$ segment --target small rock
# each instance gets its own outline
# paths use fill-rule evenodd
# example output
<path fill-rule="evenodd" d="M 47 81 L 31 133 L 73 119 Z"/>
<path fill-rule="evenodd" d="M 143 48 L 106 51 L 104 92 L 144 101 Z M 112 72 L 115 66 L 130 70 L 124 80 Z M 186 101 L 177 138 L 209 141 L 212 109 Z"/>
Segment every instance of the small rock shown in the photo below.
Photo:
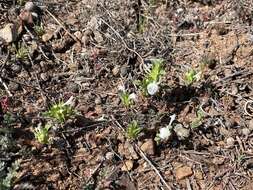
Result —
<path fill-rule="evenodd" d="M 248 124 L 248 127 L 252 132 L 253 128 L 253 119 L 251 120 L 250 120 Z"/>
<path fill-rule="evenodd" d="M 120 67 L 118 65 L 116 66 L 112 69 L 112 72 L 114 76 L 118 76 L 120 72 Z"/>
<path fill-rule="evenodd" d="M 82 37 L 82 35 L 81 31 L 76 31 L 74 34 L 74 36 L 78 38 L 79 39 L 83 38 Z"/>
<path fill-rule="evenodd" d="M 41 79 L 45 82 L 49 80 L 49 75 L 45 73 L 41 73 L 40 76 Z"/>
<path fill-rule="evenodd" d="M 174 130 L 176 134 L 177 135 L 179 140 L 183 140 L 187 139 L 190 135 L 190 129 L 184 128 L 182 124 L 177 124 L 174 128 Z"/>
<path fill-rule="evenodd" d="M 236 95 L 238 92 L 239 91 L 236 84 L 233 83 L 231 86 L 232 89 L 231 92 L 232 95 Z"/>
<path fill-rule="evenodd" d="M 104 40 L 102 35 L 98 32 L 94 32 L 94 39 L 95 39 L 98 44 L 99 42 L 99 44 L 103 42 L 103 40 Z"/>
<path fill-rule="evenodd" d="M 90 44 L 90 38 L 89 37 L 84 35 L 81 39 L 82 43 L 86 46 Z"/>
<path fill-rule="evenodd" d="M 141 145 L 140 149 L 145 153 L 149 155 L 154 155 L 155 153 L 155 145 L 153 139 L 149 139 Z"/>
<path fill-rule="evenodd" d="M 123 171 L 128 171 L 132 170 L 133 166 L 133 161 L 132 160 L 128 160 L 126 161 L 125 161 L 121 169 Z"/>
<path fill-rule="evenodd" d="M 192 169 L 190 168 L 192 167 L 186 166 L 182 166 L 184 167 L 180 167 L 176 169 L 176 179 L 179 180 L 183 179 L 192 175 L 193 173 Z"/>
<path fill-rule="evenodd" d="M 94 37 L 94 34 L 92 30 L 88 29 L 84 32 L 83 38 L 82 36 L 81 40 L 84 45 L 89 45 L 91 37 Z"/>
<path fill-rule="evenodd" d="M 128 67 L 126 65 L 122 65 L 124 66 L 121 66 L 120 71 L 121 76 L 123 77 L 127 75 L 128 73 Z"/>
<path fill-rule="evenodd" d="M 98 105 L 100 105 L 102 103 L 102 99 L 99 97 L 98 96 L 95 100 L 95 104 Z"/>
<path fill-rule="evenodd" d="M 73 93 L 78 93 L 79 91 L 79 85 L 75 83 L 70 84 L 68 86 L 68 90 L 72 92 Z"/>
<path fill-rule="evenodd" d="M 197 179 L 202 180 L 203 178 L 203 173 L 201 171 L 197 170 L 194 174 L 194 175 L 196 178 Z"/>
<path fill-rule="evenodd" d="M 31 41 L 31 36 L 28 34 L 24 34 L 23 37 L 23 39 L 27 42 Z"/>
<path fill-rule="evenodd" d="M 0 30 L 0 38 L 4 39 L 7 43 L 10 43 L 16 40 L 18 36 L 18 29 L 16 25 L 9 23 L 11 24 L 7 24 L 4 28 Z"/>
<path fill-rule="evenodd" d="M 98 115 L 103 113 L 103 109 L 101 105 L 96 105 L 95 107 L 95 111 Z"/>
<path fill-rule="evenodd" d="M 8 86 L 9 90 L 11 91 L 15 91 L 19 90 L 19 86 L 20 88 L 19 84 L 12 82 L 10 82 Z"/>
<path fill-rule="evenodd" d="M 225 158 L 221 157 L 215 157 L 212 161 L 213 164 L 217 165 L 221 165 L 225 162 Z"/>
<path fill-rule="evenodd" d="M 31 12 L 35 10 L 36 8 L 36 7 L 33 2 L 26 2 L 26 5 L 25 3 L 24 9 Z"/>
<path fill-rule="evenodd" d="M 228 147 L 230 147 L 234 146 L 235 142 L 234 138 L 230 137 L 226 139 L 226 143 Z"/>
<path fill-rule="evenodd" d="M 112 160 L 114 157 L 114 153 L 112 152 L 108 152 L 105 154 L 105 158 L 108 160 Z"/>
<path fill-rule="evenodd" d="M 122 156 L 123 156 L 128 159 L 133 159 L 135 160 L 139 158 L 138 154 L 136 152 L 133 147 L 130 143 L 126 141 L 124 144 L 119 144 L 118 149 L 118 153 Z M 124 140 L 124 136 L 119 134 L 118 137 L 118 139 L 122 139 L 122 141 Z"/>
<path fill-rule="evenodd" d="M 42 40 L 43 42 L 47 42 L 53 38 L 54 34 L 53 32 L 48 32 L 42 35 Z"/>
<path fill-rule="evenodd" d="M 22 68 L 19 64 L 13 64 L 11 67 L 12 71 L 17 74 L 21 72 Z"/>
<path fill-rule="evenodd" d="M 244 128 L 242 129 L 242 133 L 244 136 L 248 136 L 251 132 L 249 128 Z"/>

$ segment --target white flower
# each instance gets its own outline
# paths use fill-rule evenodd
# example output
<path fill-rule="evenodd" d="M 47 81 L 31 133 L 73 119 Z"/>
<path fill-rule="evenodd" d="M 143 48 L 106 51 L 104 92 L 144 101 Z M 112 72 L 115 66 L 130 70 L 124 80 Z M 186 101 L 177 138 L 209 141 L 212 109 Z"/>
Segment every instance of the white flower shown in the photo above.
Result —
<path fill-rule="evenodd" d="M 171 132 L 169 128 L 168 127 L 164 127 L 159 130 L 159 135 L 158 135 L 162 140 L 166 140 L 167 139 L 171 136 Z"/>
<path fill-rule="evenodd" d="M 129 96 L 130 99 L 134 101 L 137 101 L 137 95 L 135 93 L 131 93 Z"/>
<path fill-rule="evenodd" d="M 147 85 L 147 90 L 150 95 L 152 95 L 156 94 L 159 89 L 158 83 L 154 82 L 150 83 Z"/>
<path fill-rule="evenodd" d="M 176 119 L 176 114 L 174 114 L 170 116 L 170 121 L 168 127 L 170 127 L 175 119 Z"/>

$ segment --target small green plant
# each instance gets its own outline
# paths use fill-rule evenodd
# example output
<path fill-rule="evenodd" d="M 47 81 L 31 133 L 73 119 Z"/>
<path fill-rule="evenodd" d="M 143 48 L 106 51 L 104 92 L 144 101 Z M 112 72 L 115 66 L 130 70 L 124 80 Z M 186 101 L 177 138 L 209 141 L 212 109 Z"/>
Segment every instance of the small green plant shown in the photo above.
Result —
<path fill-rule="evenodd" d="M 68 119 L 75 115 L 75 112 L 73 108 L 70 103 L 69 103 L 60 102 L 55 104 L 44 114 L 47 116 L 52 118 L 61 123 L 63 123 Z M 72 100 L 67 100 L 70 101 Z"/>
<path fill-rule="evenodd" d="M 185 73 L 185 78 L 184 76 L 185 82 L 187 85 L 191 85 L 195 80 L 196 82 L 197 77 L 196 79 L 196 74 L 197 74 L 195 70 L 193 69 L 190 70 Z"/>
<path fill-rule="evenodd" d="M 8 168 L 8 172 L 6 175 L 5 168 L 5 164 L 4 162 L 0 162 L 0 189 L 3 190 L 8 190 L 12 189 L 13 185 L 13 181 L 17 174 L 17 170 L 19 169 L 20 161 L 18 160 L 14 162 L 11 167 Z"/>
<path fill-rule="evenodd" d="M 125 91 L 124 91 L 120 93 L 120 98 L 123 105 L 127 108 L 128 108 L 132 105 L 134 104 L 134 99 L 135 101 L 136 97 L 134 93 L 130 94 L 129 92 Z"/>
<path fill-rule="evenodd" d="M 39 125 L 36 129 L 35 127 L 34 134 L 36 139 L 39 143 L 44 144 L 48 144 L 49 142 L 49 131 L 51 127 L 51 125 L 50 124 L 46 124 L 44 127 L 40 126 Z"/>
<path fill-rule="evenodd" d="M 143 15 L 140 15 L 139 17 L 138 28 L 138 32 L 143 33 L 145 31 L 145 27 L 147 22 L 147 18 Z"/>
<path fill-rule="evenodd" d="M 157 0 L 149 0 L 149 5 L 152 6 L 156 5 L 157 1 L 156 3 Z"/>
<path fill-rule="evenodd" d="M 26 5 L 24 4 L 28 1 L 26 0 L 17 0 L 17 3 L 21 6 Z"/>
<path fill-rule="evenodd" d="M 146 96 L 149 94 L 152 95 L 156 94 L 159 88 L 159 84 L 160 82 L 161 76 L 165 74 L 165 71 L 163 67 L 164 60 L 160 59 L 155 59 L 150 62 L 152 62 L 152 66 L 148 73 L 145 75 L 143 80 L 141 81 L 137 81 L 137 83 L 140 87 L 143 94 Z"/>
<path fill-rule="evenodd" d="M 36 25 L 35 24 L 34 29 L 35 33 L 39 36 L 42 36 L 45 32 L 44 28 L 42 27 L 44 26 Z"/>
<path fill-rule="evenodd" d="M 134 120 L 128 125 L 127 132 L 127 137 L 132 140 L 136 139 L 142 130 L 139 126 L 136 120 Z"/>
<path fill-rule="evenodd" d="M 8 112 L 4 114 L 3 123 L 3 124 L 8 126 L 14 123 L 16 120 L 12 114 Z"/>
<path fill-rule="evenodd" d="M 202 125 L 204 117 L 204 113 L 200 110 L 198 110 L 197 113 L 197 118 L 195 119 L 194 120 L 191 124 L 191 126 L 190 124 L 191 128 L 194 128 L 192 129 L 197 128 Z"/>
<path fill-rule="evenodd" d="M 28 58 L 28 54 L 29 52 L 27 48 L 23 45 L 22 44 L 18 44 L 18 48 L 14 48 L 16 49 L 16 58 L 20 60 L 26 60 Z"/>

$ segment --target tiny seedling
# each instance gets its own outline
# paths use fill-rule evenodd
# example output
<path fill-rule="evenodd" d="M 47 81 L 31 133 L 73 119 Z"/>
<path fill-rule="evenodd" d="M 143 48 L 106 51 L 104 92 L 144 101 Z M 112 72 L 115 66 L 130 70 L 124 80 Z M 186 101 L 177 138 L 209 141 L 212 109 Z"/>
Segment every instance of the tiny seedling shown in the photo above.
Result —
<path fill-rule="evenodd" d="M 128 125 L 127 132 L 127 137 L 132 140 L 136 139 L 142 130 L 139 126 L 136 120 L 134 120 Z"/>
<path fill-rule="evenodd" d="M 26 0 L 19 0 L 17 1 L 20 6 L 22 6 L 28 1 Z"/>
<path fill-rule="evenodd" d="M 8 112 L 4 114 L 3 120 L 3 124 L 7 125 L 8 126 L 14 123 L 16 120 L 13 115 L 14 114 L 12 114 Z"/>
<path fill-rule="evenodd" d="M 16 58 L 20 60 L 25 60 L 29 57 L 28 56 L 29 51 L 28 50 L 24 45 L 20 44 L 19 43 L 18 48 L 14 48 L 16 49 Z"/>
<path fill-rule="evenodd" d="M 3 179 L 3 176 L 0 176 L 0 189 L 3 190 L 8 190 L 12 189 L 13 185 L 13 182 L 17 175 L 17 171 L 19 168 L 20 164 L 20 160 L 17 160 L 13 163 L 12 163 L 11 167 L 8 168 L 8 172 L 6 176 Z M 0 170 L 0 174 L 4 173 L 2 171 L 2 170 L 4 167 L 4 166 L 1 161 Z"/>
<path fill-rule="evenodd" d="M 61 123 L 63 123 L 68 119 L 75 115 L 75 112 L 72 106 L 69 104 L 62 102 L 60 102 L 55 104 L 49 109 L 50 110 L 46 112 L 45 115 L 52 118 Z"/>
<path fill-rule="evenodd" d="M 191 85 L 195 80 L 196 82 L 197 77 L 196 76 L 197 74 L 195 70 L 193 69 L 190 70 L 185 73 L 185 78 L 184 76 L 185 82 L 187 85 Z"/>
<path fill-rule="evenodd" d="M 145 27 L 147 22 L 147 18 L 143 15 L 140 15 L 139 18 L 138 26 L 138 30 L 141 34 L 142 33 L 145 31 Z"/>
<path fill-rule="evenodd" d="M 163 62 L 165 62 L 161 59 L 155 59 L 150 62 L 152 62 L 152 66 L 148 73 L 147 73 L 142 81 L 137 81 L 137 85 L 139 85 L 142 92 L 146 97 L 148 94 L 153 95 L 157 93 L 159 89 L 159 81 L 160 83 L 161 76 L 165 74 L 165 71 L 163 67 Z"/>
<path fill-rule="evenodd" d="M 129 108 L 132 104 L 133 106 L 134 102 L 135 98 L 136 98 L 134 93 L 130 94 L 129 92 L 125 91 L 124 91 L 120 93 L 120 98 L 123 105 L 127 108 Z"/>
<path fill-rule="evenodd" d="M 44 26 L 36 25 L 35 24 L 34 29 L 35 33 L 39 36 L 42 36 L 45 32 L 44 28 L 42 27 Z"/>
<path fill-rule="evenodd" d="M 49 142 L 49 131 L 51 127 L 51 125 L 50 124 L 46 124 L 44 127 L 38 126 L 39 127 L 35 128 L 34 133 L 36 139 L 39 143 L 44 144 L 48 144 Z"/>
<path fill-rule="evenodd" d="M 157 0 L 149 0 L 149 5 L 152 6 L 156 5 L 157 1 L 156 3 Z"/>
<path fill-rule="evenodd" d="M 191 124 L 192 125 L 190 125 L 192 129 L 197 128 L 202 125 L 204 116 L 204 113 L 200 110 L 198 110 L 197 113 L 197 118 L 195 119 L 194 120 Z"/>

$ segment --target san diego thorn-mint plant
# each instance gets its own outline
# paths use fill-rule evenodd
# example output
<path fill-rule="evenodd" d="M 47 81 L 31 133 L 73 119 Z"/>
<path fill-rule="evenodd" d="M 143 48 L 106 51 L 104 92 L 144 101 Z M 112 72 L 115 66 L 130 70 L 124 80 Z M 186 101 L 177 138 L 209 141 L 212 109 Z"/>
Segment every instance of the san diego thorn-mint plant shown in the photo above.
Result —
<path fill-rule="evenodd" d="M 130 93 L 126 91 L 122 91 L 121 93 L 120 91 L 120 98 L 123 105 L 127 108 L 128 108 L 132 105 L 133 105 L 136 100 L 136 95 L 135 93 L 131 93 L 130 95 Z"/>
<path fill-rule="evenodd" d="M 142 130 L 139 126 L 136 120 L 133 120 L 128 126 L 126 133 L 127 133 L 127 137 L 132 140 L 136 139 Z"/>
<path fill-rule="evenodd" d="M 38 126 L 40 127 L 35 128 L 34 133 L 36 139 L 39 143 L 44 144 L 48 144 L 49 142 L 49 131 L 51 127 L 51 125 L 50 124 L 46 124 L 44 127 Z"/>
<path fill-rule="evenodd" d="M 50 110 L 46 112 L 45 115 L 52 118 L 61 123 L 63 123 L 68 119 L 75 115 L 75 111 L 72 106 L 63 102 L 60 102 L 55 104 L 49 109 Z"/>
<path fill-rule="evenodd" d="M 195 70 L 193 69 L 190 70 L 185 73 L 185 77 L 184 78 L 185 82 L 187 85 L 191 85 L 197 78 L 196 79 L 196 74 L 197 74 Z"/>
<path fill-rule="evenodd" d="M 45 32 L 44 28 L 42 27 L 44 26 L 36 25 L 35 24 L 34 29 L 35 33 L 39 36 L 42 36 Z"/>
<path fill-rule="evenodd" d="M 142 81 L 137 81 L 137 83 L 140 87 L 142 92 L 146 97 L 148 94 L 153 95 L 158 91 L 158 85 L 160 81 L 161 77 L 161 76 L 165 74 L 165 71 L 163 67 L 164 61 L 165 60 L 159 59 L 153 59 L 152 61 L 151 59 L 152 65 L 152 66 L 148 73 L 147 73 Z"/>
<path fill-rule="evenodd" d="M 1 173 L 0 180 L 0 189 L 3 190 L 11 190 L 13 186 L 13 181 L 15 178 L 17 174 L 17 170 L 19 169 L 20 162 L 21 161 L 17 160 L 13 163 L 12 163 L 11 167 L 8 168 L 8 172 L 5 176 L 4 178 L 2 174 L 2 173 L 6 173 L 2 170 L 4 170 L 4 163 L 2 162 L 0 162 L 0 175 Z"/>

